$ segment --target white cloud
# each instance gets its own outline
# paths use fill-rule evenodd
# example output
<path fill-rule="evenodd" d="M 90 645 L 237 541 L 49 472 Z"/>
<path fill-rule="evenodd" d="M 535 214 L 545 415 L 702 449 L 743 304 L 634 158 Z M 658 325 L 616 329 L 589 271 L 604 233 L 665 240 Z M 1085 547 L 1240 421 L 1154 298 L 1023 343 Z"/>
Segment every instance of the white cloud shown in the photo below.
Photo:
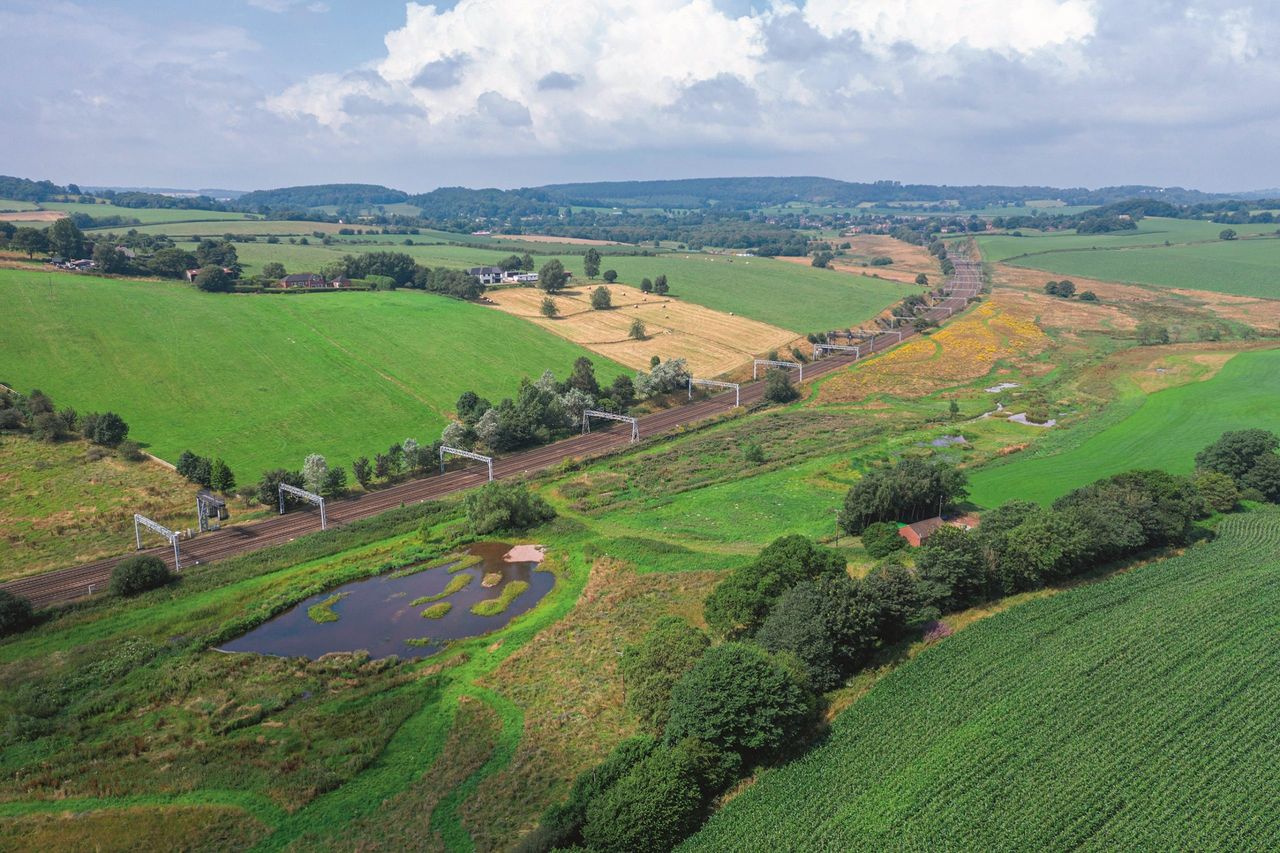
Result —
<path fill-rule="evenodd" d="M 328 12 L 330 7 L 325 1 L 317 0 L 246 0 L 249 6 L 277 14 L 282 14 L 299 9 L 318 14 Z"/>
<path fill-rule="evenodd" d="M 994 52 L 1007 56 L 1028 53 L 1084 40 L 1094 33 L 1097 22 L 1093 0 L 968 0 L 962 3 L 928 0 L 808 0 L 804 8 L 804 17 L 814 28 L 828 35 L 855 33 L 869 45 L 882 49 L 903 43 L 928 53 L 938 53 L 961 47 Z"/>

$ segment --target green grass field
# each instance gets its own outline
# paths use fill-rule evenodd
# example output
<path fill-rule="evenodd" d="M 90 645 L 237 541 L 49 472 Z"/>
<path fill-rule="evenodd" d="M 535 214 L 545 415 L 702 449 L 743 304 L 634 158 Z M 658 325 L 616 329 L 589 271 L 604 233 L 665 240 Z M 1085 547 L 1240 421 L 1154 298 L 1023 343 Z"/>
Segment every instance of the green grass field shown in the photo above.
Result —
<path fill-rule="evenodd" d="M 36 386 L 79 411 L 117 409 L 132 426 L 132 434 L 163 458 L 174 459 L 185 448 L 225 458 L 245 483 L 272 466 L 298 467 L 307 453 L 318 451 L 340 465 L 411 436 L 425 442 L 437 438 L 459 394 L 470 388 L 493 399 L 514 394 L 521 376 L 536 377 L 549 368 L 564 376 L 577 356 L 591 355 L 604 382 L 624 369 L 521 320 L 488 308 L 415 291 L 261 296 L 205 295 L 182 283 L 148 283 L 0 269 L 0 340 L 0 380 L 25 390 Z"/>
<path fill-rule="evenodd" d="M 1119 419 L 1104 417 L 1105 429 L 1091 431 L 1087 424 L 1047 437 L 1032 450 L 1013 455 L 1009 462 L 982 468 L 970 474 L 970 500 L 987 509 L 1014 498 L 1048 503 L 1072 489 L 1100 478 L 1137 467 L 1162 469 L 1177 473 L 1191 472 L 1195 454 L 1227 430 L 1258 427 L 1280 432 L 1280 408 L 1276 404 L 1280 390 L 1280 350 L 1263 350 L 1237 354 L 1212 378 L 1162 390 L 1148 396 L 1132 389 L 1114 405 L 1124 416 Z"/>
<path fill-rule="evenodd" d="M 143 224 L 170 223 L 209 220 L 226 220 L 230 221 L 247 219 L 247 215 L 242 213 L 191 209 L 149 208 L 136 208 L 120 207 L 115 205 L 71 202 L 45 202 L 40 205 L 46 210 L 61 210 L 69 213 L 85 213 L 95 217 L 101 217 L 117 215 L 140 220 Z"/>
<path fill-rule="evenodd" d="M 1015 264 L 1067 276 L 1072 275 L 1111 281 L 1210 291 L 1246 296 L 1280 298 L 1280 239 L 1252 239 L 1181 245 L 1099 251 L 1054 252 L 1016 260 Z"/>
<path fill-rule="evenodd" d="M 1216 541 L 1191 548 L 1185 555 L 1005 611 L 958 633 L 889 674 L 835 721 L 830 739 L 804 757 L 776 771 L 766 771 L 680 850 L 794 849 L 868 850 L 1193 849 L 1274 849 L 1280 842 L 1280 818 L 1273 805 L 1280 782 L 1280 741 L 1274 737 L 1280 649 L 1273 639 L 1280 626 L 1280 513 L 1271 511 L 1227 518 Z"/>
<path fill-rule="evenodd" d="M 38 209 L 38 205 L 32 202 L 28 201 L 0 198 L 0 212 L 25 211 Z"/>
<path fill-rule="evenodd" d="M 1138 246 L 1163 246 L 1166 241 L 1171 244 L 1216 241 L 1221 231 L 1229 227 L 1242 236 L 1274 234 L 1279 226 L 1275 224 L 1262 224 L 1229 226 L 1205 221 L 1157 218 L 1153 217 L 1141 221 L 1137 230 L 1115 232 L 1107 234 L 1077 234 L 1073 231 L 1041 232 L 1023 229 L 1024 236 L 994 235 L 981 236 L 977 238 L 984 258 L 989 261 L 1007 261 L 1014 258 L 1019 265 L 1029 266 L 1035 265 L 1020 256 L 1050 252 L 1101 249 Z"/>

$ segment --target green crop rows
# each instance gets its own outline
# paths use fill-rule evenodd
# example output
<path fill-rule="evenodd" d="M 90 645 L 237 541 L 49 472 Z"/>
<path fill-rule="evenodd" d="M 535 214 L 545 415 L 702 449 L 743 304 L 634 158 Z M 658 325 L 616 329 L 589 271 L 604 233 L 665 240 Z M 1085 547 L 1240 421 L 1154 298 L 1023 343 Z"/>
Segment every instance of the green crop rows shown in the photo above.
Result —
<path fill-rule="evenodd" d="M 885 678 L 834 723 L 831 738 L 802 759 L 769 773 L 724 808 L 685 848 L 693 850 L 820 849 L 1274 849 L 1280 842 L 1280 744 L 1275 735 L 1280 684 L 1280 511 L 1228 517 L 1214 542 L 1195 546 L 1185 555 L 1006 611 L 943 641 Z"/>

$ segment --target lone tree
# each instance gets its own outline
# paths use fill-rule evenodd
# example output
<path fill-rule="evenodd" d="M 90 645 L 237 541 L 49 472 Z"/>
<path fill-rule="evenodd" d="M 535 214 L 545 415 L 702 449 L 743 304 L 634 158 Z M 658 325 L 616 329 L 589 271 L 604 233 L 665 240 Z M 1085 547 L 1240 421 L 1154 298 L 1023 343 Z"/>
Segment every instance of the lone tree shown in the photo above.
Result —
<path fill-rule="evenodd" d="M 632 339 L 639 340 L 643 340 L 647 337 L 647 333 L 645 325 L 643 321 L 637 317 L 631 323 L 629 331 L 629 335 Z"/>
<path fill-rule="evenodd" d="M 1234 229 L 1228 228 L 1221 231 L 1219 235 L 1219 239 L 1225 241 L 1230 241 L 1235 240 L 1239 237 L 1237 233 Z"/>
<path fill-rule="evenodd" d="M 787 373 L 781 369 L 773 368 L 766 374 L 764 398 L 770 402 L 781 403 L 786 403 L 796 399 L 799 395 L 798 391 L 794 388 Z"/>
<path fill-rule="evenodd" d="M 665 274 L 661 274 L 655 278 L 653 285 L 654 293 L 658 295 L 666 295 L 669 291 L 669 286 L 667 278 Z"/>
<path fill-rule="evenodd" d="M 599 275 L 600 271 L 601 256 L 598 250 L 593 247 L 586 252 L 583 259 L 584 272 L 591 280 Z"/>
<path fill-rule="evenodd" d="M 607 283 L 614 283 L 618 277 L 617 270 L 609 269 L 603 272 L 602 277 Z"/>
<path fill-rule="evenodd" d="M 210 487 L 224 494 L 230 494 L 235 490 L 236 482 L 233 472 L 225 462 L 220 458 L 213 461 L 210 468 Z"/>
<path fill-rule="evenodd" d="M 594 310 L 606 310 L 612 308 L 611 295 L 607 287 L 599 286 L 593 290 L 591 297 L 591 305 Z"/>
<path fill-rule="evenodd" d="M 552 259 L 543 265 L 539 272 L 538 286 L 547 292 L 552 293 L 560 291 L 566 286 L 569 276 L 562 262 L 557 259 Z"/>
<path fill-rule="evenodd" d="M 271 279 L 280 279 L 285 277 L 286 273 L 286 268 L 281 262 L 269 262 L 263 265 L 261 273 L 263 277 Z"/>
<path fill-rule="evenodd" d="M 156 557 L 139 555 L 122 560 L 114 569 L 111 576 L 109 589 L 111 593 L 120 596 L 131 596 L 166 585 L 175 578 L 163 561 Z"/>
<path fill-rule="evenodd" d="M 641 291 L 645 293 L 649 293 L 653 291 L 653 282 L 648 278 L 646 277 L 642 279 L 640 286 Z"/>
<path fill-rule="evenodd" d="M 923 273 L 919 273 L 915 279 L 915 284 L 923 286 L 927 286 L 929 283 L 928 276 Z"/>
<path fill-rule="evenodd" d="M 85 254 L 85 242 L 83 233 L 70 218 L 64 217 L 56 221 L 48 230 L 47 238 L 50 251 L 65 258 L 83 258 Z"/>
<path fill-rule="evenodd" d="M 1165 326 L 1149 322 L 1144 322 L 1138 325 L 1136 332 L 1139 342 L 1145 346 L 1160 345 L 1170 343 L 1169 331 Z"/>
<path fill-rule="evenodd" d="M 369 459 L 365 456 L 361 456 L 353 461 L 352 466 L 353 475 L 362 488 L 368 488 L 372 478 L 372 471 Z"/>
<path fill-rule="evenodd" d="M 540 312 L 544 317 L 551 318 L 558 316 L 559 311 L 553 299 L 549 296 L 545 296 L 541 303 Z"/>

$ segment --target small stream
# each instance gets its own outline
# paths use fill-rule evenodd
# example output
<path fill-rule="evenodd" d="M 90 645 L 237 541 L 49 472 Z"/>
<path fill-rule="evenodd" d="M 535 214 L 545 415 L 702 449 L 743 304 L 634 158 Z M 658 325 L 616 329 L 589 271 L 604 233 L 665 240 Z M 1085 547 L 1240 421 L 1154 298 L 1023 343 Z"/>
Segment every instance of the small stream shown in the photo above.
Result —
<path fill-rule="evenodd" d="M 441 650 L 449 641 L 488 633 L 506 625 L 512 618 L 533 608 L 554 585 L 553 573 L 538 570 L 539 562 L 505 562 L 504 555 L 511 549 L 506 543 L 488 542 L 473 545 L 467 553 L 481 557 L 483 561 L 450 574 L 452 562 L 401 577 L 383 575 L 352 582 L 313 596 L 219 648 L 226 652 L 248 652 L 279 656 L 316 659 L 328 653 L 367 650 L 373 659 L 396 655 L 404 659 L 421 658 Z M 421 614 L 429 605 L 410 605 L 417 598 L 440 594 L 452 580 L 461 575 L 472 576 L 467 586 L 443 599 L 453 606 L 442 618 L 424 618 Z M 513 580 L 530 584 L 502 613 L 490 616 L 472 614 L 471 607 L 482 600 L 498 598 Z M 338 620 L 318 623 L 308 615 L 308 609 L 339 594 L 343 596 L 330 607 Z M 482 585 L 483 576 L 492 573 L 501 574 L 501 581 L 490 588 Z"/>

